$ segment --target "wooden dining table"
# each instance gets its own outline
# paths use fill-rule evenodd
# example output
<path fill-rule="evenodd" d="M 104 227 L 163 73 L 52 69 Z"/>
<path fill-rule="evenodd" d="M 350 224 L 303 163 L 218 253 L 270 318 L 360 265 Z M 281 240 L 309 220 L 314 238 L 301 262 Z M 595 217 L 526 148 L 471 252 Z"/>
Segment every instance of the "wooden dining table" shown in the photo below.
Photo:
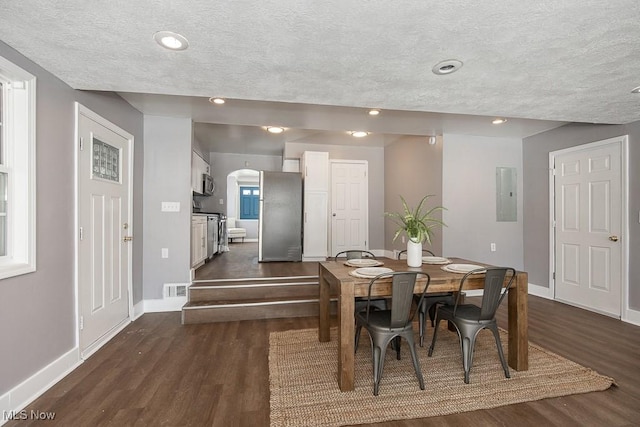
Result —
<path fill-rule="evenodd" d="M 355 297 L 367 297 L 370 279 L 355 277 L 348 274 L 356 268 L 345 265 L 345 260 L 319 262 L 319 342 L 330 342 L 331 298 L 337 296 L 338 300 L 337 310 L 338 320 L 338 384 L 341 391 L 349 391 L 354 389 L 354 345 L 355 323 L 354 319 Z M 508 365 L 518 371 L 528 370 L 528 306 L 527 302 L 528 290 L 528 273 L 518 271 L 515 283 L 508 292 L 507 300 L 508 308 Z M 408 267 L 406 260 L 396 260 L 385 258 L 379 258 L 384 266 L 396 271 L 417 271 L 429 274 L 431 279 L 428 292 L 458 291 L 463 274 L 445 271 L 438 265 L 423 263 L 421 267 Z M 484 275 L 481 274 L 466 280 L 464 290 L 483 289 Z M 389 279 L 388 286 L 376 286 L 371 296 L 391 296 L 391 283 Z M 488 264 L 450 257 L 451 263 L 474 264 L 490 267 Z M 415 292 L 422 292 L 426 278 L 416 280 Z"/>

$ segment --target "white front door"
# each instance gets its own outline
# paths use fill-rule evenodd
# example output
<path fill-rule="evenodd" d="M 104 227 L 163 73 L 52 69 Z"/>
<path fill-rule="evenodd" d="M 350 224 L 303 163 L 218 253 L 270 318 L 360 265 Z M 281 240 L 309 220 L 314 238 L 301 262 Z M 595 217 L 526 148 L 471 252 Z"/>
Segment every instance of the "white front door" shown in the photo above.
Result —
<path fill-rule="evenodd" d="M 555 298 L 579 306 L 618 317 L 621 313 L 622 265 L 622 173 L 622 142 L 619 138 L 611 143 L 591 145 L 587 147 L 564 150 L 555 156 L 555 264 L 556 268 Z"/>
<path fill-rule="evenodd" d="M 78 104 L 77 121 L 79 143 L 77 173 L 78 177 L 78 264 L 79 344 L 82 357 L 87 357 L 108 340 L 112 335 L 129 322 L 131 274 L 130 238 L 132 234 L 130 205 L 129 166 L 133 137 Z"/>
<path fill-rule="evenodd" d="M 364 161 L 331 161 L 331 256 L 344 250 L 357 249 L 368 250 L 368 163 Z"/>

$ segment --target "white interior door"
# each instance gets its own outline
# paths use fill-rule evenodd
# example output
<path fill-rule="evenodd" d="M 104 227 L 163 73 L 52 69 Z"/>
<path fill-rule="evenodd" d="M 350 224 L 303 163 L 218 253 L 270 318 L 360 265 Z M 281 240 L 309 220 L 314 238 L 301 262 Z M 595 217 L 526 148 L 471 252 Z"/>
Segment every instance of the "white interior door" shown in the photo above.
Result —
<path fill-rule="evenodd" d="M 115 332 L 129 322 L 131 267 L 130 255 L 131 217 L 130 206 L 129 167 L 132 136 L 119 133 L 119 129 L 79 105 L 78 114 L 78 134 L 80 147 L 78 153 L 78 223 L 79 229 L 78 258 L 79 344 L 82 357 L 86 357 L 107 341 Z"/>
<path fill-rule="evenodd" d="M 368 249 L 368 163 L 364 161 L 350 162 L 331 161 L 331 252 L 332 256 L 343 250 L 358 249 Z"/>
<path fill-rule="evenodd" d="M 619 140 L 613 143 L 569 150 L 555 156 L 555 263 L 556 269 L 555 298 L 570 303 L 614 316 L 621 316 L 622 264 L 622 173 L 622 144 Z"/>

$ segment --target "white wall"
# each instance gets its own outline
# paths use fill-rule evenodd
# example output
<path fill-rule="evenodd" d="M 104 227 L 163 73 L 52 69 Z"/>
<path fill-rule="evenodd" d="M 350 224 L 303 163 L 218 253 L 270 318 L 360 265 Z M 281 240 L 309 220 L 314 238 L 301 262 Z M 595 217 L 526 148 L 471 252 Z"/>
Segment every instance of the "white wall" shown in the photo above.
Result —
<path fill-rule="evenodd" d="M 443 255 L 460 257 L 496 265 L 509 266 L 519 269 L 523 269 L 522 154 L 522 143 L 521 139 L 505 138 L 496 138 L 450 134 L 444 134 L 443 139 L 443 205 L 449 209 L 442 214 L 447 227 L 443 227 Z M 496 222 L 496 169 L 498 167 L 514 167 L 517 171 L 517 222 Z M 489 251 L 491 242 L 496 243 L 496 252 Z"/>

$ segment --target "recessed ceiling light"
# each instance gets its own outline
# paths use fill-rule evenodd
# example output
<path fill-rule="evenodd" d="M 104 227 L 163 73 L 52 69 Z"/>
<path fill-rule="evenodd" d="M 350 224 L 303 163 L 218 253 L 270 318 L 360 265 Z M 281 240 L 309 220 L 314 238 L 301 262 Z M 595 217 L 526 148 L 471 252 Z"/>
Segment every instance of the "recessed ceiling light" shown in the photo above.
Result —
<path fill-rule="evenodd" d="M 638 94 L 640 93 L 640 86 L 639 86 L 635 88 L 631 91 L 631 93 Z"/>
<path fill-rule="evenodd" d="M 221 105 L 225 103 L 225 101 L 223 98 L 211 97 L 210 99 L 209 97 L 209 102 L 216 104 Z"/>
<path fill-rule="evenodd" d="M 189 44 L 186 38 L 179 34 L 169 31 L 159 31 L 154 34 L 154 38 L 158 44 L 167 49 L 174 50 L 184 50 L 188 48 Z"/>
<path fill-rule="evenodd" d="M 266 129 L 267 131 L 271 133 L 278 134 L 284 132 L 285 129 L 283 127 L 273 126 L 268 126 Z"/>
<path fill-rule="evenodd" d="M 349 134 L 355 137 L 360 138 L 367 136 L 369 133 L 370 132 L 362 131 L 350 131 Z"/>
<path fill-rule="evenodd" d="M 380 114 L 380 110 L 376 109 L 373 109 L 369 110 L 368 114 L 372 116 L 376 116 Z"/>
<path fill-rule="evenodd" d="M 450 74 L 456 71 L 461 68 L 463 64 L 460 60 L 451 59 L 449 60 L 442 61 L 438 63 L 432 68 L 432 72 L 437 75 L 443 75 Z"/>
<path fill-rule="evenodd" d="M 493 124 L 502 124 L 506 122 L 508 120 L 504 118 L 497 118 L 492 121 Z"/>

